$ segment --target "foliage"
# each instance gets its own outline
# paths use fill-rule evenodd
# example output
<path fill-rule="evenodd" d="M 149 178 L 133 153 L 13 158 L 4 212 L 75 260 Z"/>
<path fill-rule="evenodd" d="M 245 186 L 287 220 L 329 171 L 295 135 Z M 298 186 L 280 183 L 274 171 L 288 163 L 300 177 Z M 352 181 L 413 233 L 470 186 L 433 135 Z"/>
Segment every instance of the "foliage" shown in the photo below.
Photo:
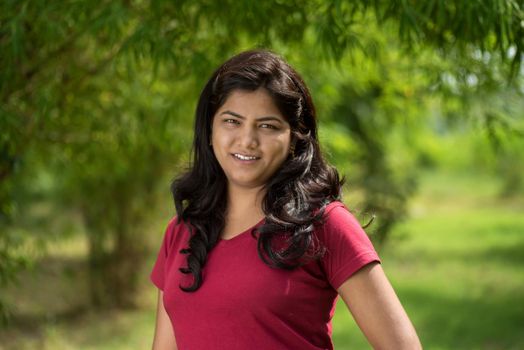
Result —
<path fill-rule="evenodd" d="M 20 264 L 13 252 L 13 239 L 7 228 L 18 220 L 13 190 L 16 177 L 32 171 L 28 155 L 32 151 L 62 187 L 55 195 L 62 203 L 80 210 L 91 244 L 91 260 L 93 272 L 105 273 L 116 260 L 123 263 L 115 274 L 100 278 L 116 282 L 112 288 L 123 289 L 122 279 L 114 276 L 132 276 L 132 261 L 140 261 L 142 245 L 140 234 L 154 205 L 157 183 L 185 161 L 180 155 L 187 151 L 192 112 L 201 83 L 216 64 L 238 50 L 255 46 L 273 47 L 284 53 L 305 72 L 319 96 L 335 97 L 319 103 L 332 125 L 342 125 L 354 139 L 341 135 L 337 144 L 359 151 L 354 155 L 360 174 L 355 179 L 367 193 L 366 209 L 374 210 L 387 203 L 381 214 L 386 218 L 382 232 L 387 232 L 388 222 L 402 213 L 405 201 L 412 191 L 413 178 L 393 169 L 388 138 L 390 131 L 408 120 L 411 128 L 425 118 L 426 107 L 435 94 L 448 99 L 443 114 L 463 118 L 460 111 L 494 107 L 483 115 L 488 127 L 506 120 L 505 105 L 496 106 L 490 102 L 502 96 L 520 96 L 522 83 L 520 68 L 524 36 L 522 6 L 512 0 L 475 2 L 337 1 L 176 1 L 105 1 L 95 4 L 91 1 L 8 1 L 0 3 L 0 229 L 1 281 L 9 282 Z M 128 301 L 104 301 L 103 290 L 94 297 L 96 303 L 128 304 Z M 357 67 L 349 74 L 340 74 L 340 68 Z M 335 155 L 340 151 L 333 142 L 329 147 Z"/>
<path fill-rule="evenodd" d="M 500 53 L 499 58 L 510 63 L 510 74 L 514 76 L 519 73 L 524 53 L 524 27 L 521 23 L 524 19 L 524 9 L 519 1 L 509 0 L 501 1 L 493 0 L 477 2 L 473 1 L 456 1 L 452 2 L 440 1 L 408 2 L 400 0 L 395 1 L 375 1 L 376 13 L 379 18 L 385 19 L 398 20 L 399 37 L 409 45 L 419 44 L 426 45 L 431 45 L 445 53 L 449 52 L 454 55 L 467 55 L 472 49 L 479 50 L 481 54 L 487 54 Z"/>

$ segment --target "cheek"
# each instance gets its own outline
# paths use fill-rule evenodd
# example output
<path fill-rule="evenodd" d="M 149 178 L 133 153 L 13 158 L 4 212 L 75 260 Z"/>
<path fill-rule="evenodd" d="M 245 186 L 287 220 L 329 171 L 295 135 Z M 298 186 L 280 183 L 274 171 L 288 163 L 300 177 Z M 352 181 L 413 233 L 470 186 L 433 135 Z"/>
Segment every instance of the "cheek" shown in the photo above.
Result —
<path fill-rule="evenodd" d="M 283 153 L 287 154 L 289 150 L 291 142 L 291 138 L 290 134 L 286 134 L 280 139 L 281 147 Z"/>
<path fill-rule="evenodd" d="M 221 130 L 214 128 L 212 132 L 211 139 L 213 146 L 218 148 L 219 146 L 222 147 L 226 145 L 230 142 L 231 136 L 230 134 Z M 217 148 L 216 151 L 220 151 Z"/>
<path fill-rule="evenodd" d="M 220 149 L 219 151 L 228 153 L 234 142 L 234 136 L 230 134 L 219 134 L 217 135 L 216 136 L 216 142 Z"/>
<path fill-rule="evenodd" d="M 283 160 L 279 158 L 286 158 L 289 151 L 289 148 L 290 144 L 289 140 L 284 137 L 284 138 L 276 140 L 270 143 L 271 147 L 271 150 L 275 158 L 279 159 L 281 161 Z"/>
<path fill-rule="evenodd" d="M 221 135 L 221 133 L 220 126 L 216 120 L 214 120 L 211 126 L 211 139 L 212 143 L 214 143 L 220 141 Z"/>

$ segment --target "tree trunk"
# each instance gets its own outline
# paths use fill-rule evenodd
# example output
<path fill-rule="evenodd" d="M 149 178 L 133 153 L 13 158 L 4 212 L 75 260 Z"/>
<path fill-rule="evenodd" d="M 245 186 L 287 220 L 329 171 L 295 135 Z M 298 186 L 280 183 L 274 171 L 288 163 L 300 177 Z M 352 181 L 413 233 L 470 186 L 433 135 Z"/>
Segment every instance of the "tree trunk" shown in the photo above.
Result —
<path fill-rule="evenodd" d="M 122 225 L 115 233 L 106 235 L 102 234 L 89 234 L 89 279 L 91 302 L 94 307 L 99 309 L 114 308 L 132 308 L 136 306 L 136 296 L 138 289 L 139 274 L 145 258 L 144 245 L 142 241 L 137 235 L 133 235 L 126 225 Z"/>

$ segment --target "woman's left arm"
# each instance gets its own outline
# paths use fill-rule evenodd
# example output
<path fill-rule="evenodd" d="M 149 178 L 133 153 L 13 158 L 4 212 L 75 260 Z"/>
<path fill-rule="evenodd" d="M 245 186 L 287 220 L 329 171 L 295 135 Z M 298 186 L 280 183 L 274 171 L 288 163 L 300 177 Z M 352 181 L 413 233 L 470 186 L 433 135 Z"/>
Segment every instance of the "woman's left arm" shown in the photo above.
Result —
<path fill-rule="evenodd" d="M 405 311 L 379 263 L 374 262 L 365 266 L 354 274 L 339 287 L 338 291 L 360 328 L 374 349 L 421 349 L 422 347 L 415 330 Z"/>

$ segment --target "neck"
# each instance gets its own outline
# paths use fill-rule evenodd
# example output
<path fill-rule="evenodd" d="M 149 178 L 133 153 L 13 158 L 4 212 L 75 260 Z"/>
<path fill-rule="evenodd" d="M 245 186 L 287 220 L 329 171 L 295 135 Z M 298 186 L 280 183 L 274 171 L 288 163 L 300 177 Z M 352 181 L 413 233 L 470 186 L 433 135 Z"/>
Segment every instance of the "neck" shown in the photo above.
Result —
<path fill-rule="evenodd" d="M 262 218 L 264 215 L 262 208 L 262 201 L 265 194 L 263 187 L 249 188 L 243 188 L 232 186 L 228 186 L 228 203 L 227 216 L 231 218 L 238 218 L 247 215 L 251 216 L 255 215 Z"/>

